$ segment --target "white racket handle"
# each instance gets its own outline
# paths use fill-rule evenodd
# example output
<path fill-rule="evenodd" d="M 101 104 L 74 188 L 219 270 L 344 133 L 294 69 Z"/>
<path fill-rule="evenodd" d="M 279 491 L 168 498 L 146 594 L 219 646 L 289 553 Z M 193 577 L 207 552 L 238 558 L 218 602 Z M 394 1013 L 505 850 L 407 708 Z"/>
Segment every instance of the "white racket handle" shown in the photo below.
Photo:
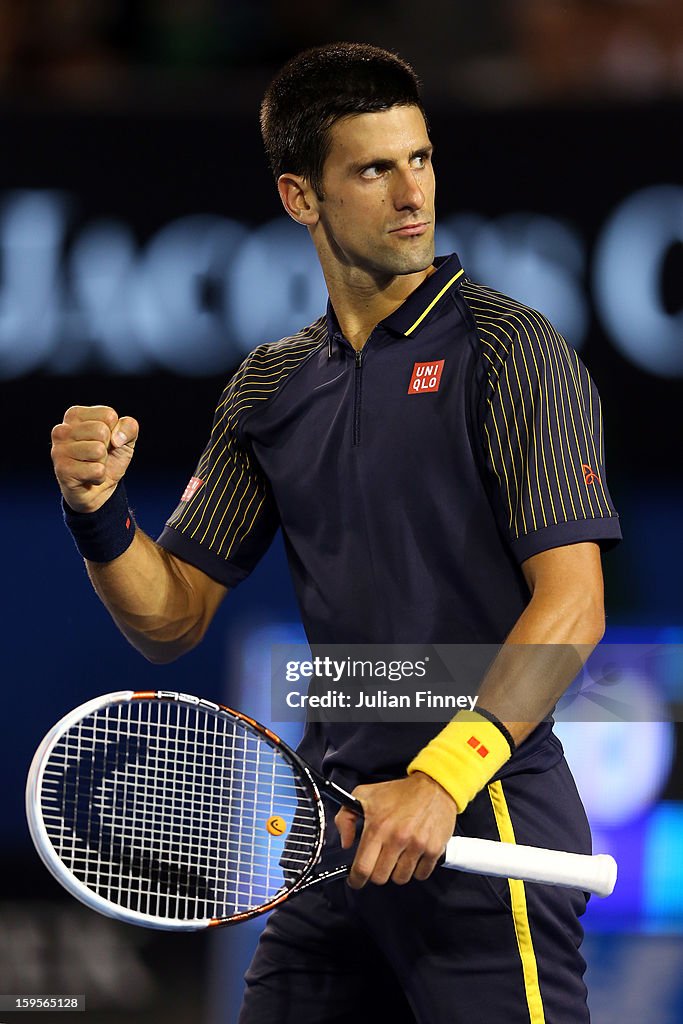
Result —
<path fill-rule="evenodd" d="M 617 864 L 613 857 L 607 854 L 585 855 L 475 838 L 456 836 L 447 843 L 442 866 L 468 872 L 576 888 L 604 897 L 612 893 L 617 879 Z"/>

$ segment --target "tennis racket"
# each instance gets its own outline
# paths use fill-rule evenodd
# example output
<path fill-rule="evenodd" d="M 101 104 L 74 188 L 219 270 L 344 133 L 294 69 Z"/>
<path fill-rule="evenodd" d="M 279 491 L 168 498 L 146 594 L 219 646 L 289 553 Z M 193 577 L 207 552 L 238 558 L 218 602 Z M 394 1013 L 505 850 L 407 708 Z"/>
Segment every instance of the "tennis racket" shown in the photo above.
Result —
<path fill-rule="evenodd" d="M 351 795 L 316 772 L 269 729 L 225 706 L 182 693 L 120 691 L 95 698 L 67 714 L 48 732 L 32 760 L 25 799 L 30 832 L 41 859 L 59 882 L 87 906 L 122 921 L 160 929 L 186 931 L 245 921 L 267 911 L 304 889 L 347 873 L 349 864 L 327 866 L 321 859 L 326 820 L 322 795 L 362 815 L 362 807 Z M 613 891 L 617 866 L 609 855 L 586 856 L 455 836 L 448 844 L 442 865 L 461 870 L 576 887 L 604 896 Z"/>

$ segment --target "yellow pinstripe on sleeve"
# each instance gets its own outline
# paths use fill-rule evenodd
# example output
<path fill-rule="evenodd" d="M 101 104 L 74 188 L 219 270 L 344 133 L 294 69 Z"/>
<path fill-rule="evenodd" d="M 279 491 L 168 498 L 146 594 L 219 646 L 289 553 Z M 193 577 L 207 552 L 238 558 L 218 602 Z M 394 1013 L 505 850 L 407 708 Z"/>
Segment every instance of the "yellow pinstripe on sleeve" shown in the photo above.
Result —
<path fill-rule="evenodd" d="M 483 437 L 486 460 L 497 485 L 500 520 L 519 556 L 527 557 L 537 549 L 582 539 L 618 539 L 618 518 L 606 486 L 601 412 L 598 392 L 583 363 L 549 322 L 539 313 L 493 291 L 468 283 L 463 288 L 477 327 L 486 374 Z M 544 540 L 539 539 L 543 531 L 550 531 Z"/>
<path fill-rule="evenodd" d="M 195 469 L 192 483 L 168 520 L 162 543 L 191 560 L 193 550 L 198 552 L 197 564 L 209 571 L 216 567 L 215 575 L 231 586 L 246 576 L 269 546 L 278 524 L 277 515 L 269 486 L 249 446 L 241 438 L 240 427 L 245 417 L 264 405 L 278 390 L 282 383 L 322 341 L 325 331 L 323 318 L 299 334 L 274 344 L 261 346 L 248 356 L 224 390 L 216 410 L 210 439 Z"/>

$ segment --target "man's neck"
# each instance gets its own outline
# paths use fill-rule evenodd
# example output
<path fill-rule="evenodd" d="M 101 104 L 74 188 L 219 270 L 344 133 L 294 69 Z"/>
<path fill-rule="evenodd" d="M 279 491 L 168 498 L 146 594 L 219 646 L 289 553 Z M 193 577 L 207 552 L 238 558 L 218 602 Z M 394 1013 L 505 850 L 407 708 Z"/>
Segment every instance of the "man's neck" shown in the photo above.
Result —
<path fill-rule="evenodd" d="M 361 349 L 378 323 L 398 309 L 408 297 L 437 268 L 430 266 L 426 270 L 411 274 L 392 277 L 385 282 L 378 282 L 372 279 L 350 281 L 340 278 L 335 274 L 325 275 L 331 303 L 343 334 L 357 352 Z"/>

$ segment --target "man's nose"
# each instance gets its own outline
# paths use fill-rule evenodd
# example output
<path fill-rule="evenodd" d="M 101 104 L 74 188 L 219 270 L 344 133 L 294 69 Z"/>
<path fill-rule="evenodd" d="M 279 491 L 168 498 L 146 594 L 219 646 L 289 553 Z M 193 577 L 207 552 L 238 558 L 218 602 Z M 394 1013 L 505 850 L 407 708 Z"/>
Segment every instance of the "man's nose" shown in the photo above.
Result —
<path fill-rule="evenodd" d="M 425 199 L 424 193 L 418 182 L 414 172 L 411 168 L 403 171 L 397 176 L 394 195 L 394 204 L 397 209 L 409 209 L 418 210 L 424 205 Z"/>

